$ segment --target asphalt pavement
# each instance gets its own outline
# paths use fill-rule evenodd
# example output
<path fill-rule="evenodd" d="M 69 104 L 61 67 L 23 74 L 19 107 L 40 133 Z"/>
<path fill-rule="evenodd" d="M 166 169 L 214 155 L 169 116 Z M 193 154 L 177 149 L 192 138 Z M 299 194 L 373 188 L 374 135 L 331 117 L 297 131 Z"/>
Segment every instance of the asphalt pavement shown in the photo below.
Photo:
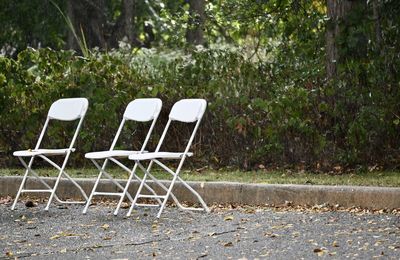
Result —
<path fill-rule="evenodd" d="M 48 212 L 43 211 L 44 203 L 40 201 L 36 207 L 27 207 L 21 201 L 15 211 L 10 211 L 10 201 L 3 198 L 0 204 L 0 258 L 39 259 L 255 259 L 316 259 L 320 258 L 341 259 L 369 259 L 373 258 L 400 259 L 400 213 L 373 212 L 359 209 L 337 209 L 318 207 L 311 208 L 289 207 L 284 208 L 217 205 L 212 206 L 212 213 L 182 211 L 175 207 L 168 206 L 159 220 L 155 218 L 157 210 L 153 208 L 138 208 L 129 218 L 125 217 L 127 209 L 123 209 L 118 216 L 112 215 L 115 203 L 111 202 L 101 202 L 91 207 L 86 215 L 81 214 L 82 206 L 75 205 L 65 206 L 52 206 Z"/>

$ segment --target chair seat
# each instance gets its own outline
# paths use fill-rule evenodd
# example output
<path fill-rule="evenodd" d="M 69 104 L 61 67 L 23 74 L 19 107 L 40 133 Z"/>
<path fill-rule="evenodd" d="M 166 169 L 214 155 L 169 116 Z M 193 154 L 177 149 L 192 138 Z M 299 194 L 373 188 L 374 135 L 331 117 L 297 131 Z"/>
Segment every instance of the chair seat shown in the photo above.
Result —
<path fill-rule="evenodd" d="M 131 155 L 140 153 L 140 151 L 124 150 L 113 150 L 111 151 L 102 151 L 86 153 L 85 156 L 85 158 L 90 159 L 104 159 L 112 157 L 127 157 Z"/>
<path fill-rule="evenodd" d="M 16 151 L 12 154 L 15 156 L 22 157 L 29 157 L 39 155 L 50 155 L 48 156 L 55 155 L 62 155 L 66 154 L 69 149 L 41 149 L 33 150 L 35 149 L 31 149 L 27 150 Z M 76 148 L 72 148 L 71 151 L 74 152 Z"/>
<path fill-rule="evenodd" d="M 160 159 L 181 159 L 184 153 L 174 152 L 149 152 L 151 153 L 139 154 L 133 154 L 129 156 L 129 159 L 132 160 L 140 161 L 141 160 Z M 188 158 L 189 157 L 193 155 L 193 153 L 187 153 Z"/>

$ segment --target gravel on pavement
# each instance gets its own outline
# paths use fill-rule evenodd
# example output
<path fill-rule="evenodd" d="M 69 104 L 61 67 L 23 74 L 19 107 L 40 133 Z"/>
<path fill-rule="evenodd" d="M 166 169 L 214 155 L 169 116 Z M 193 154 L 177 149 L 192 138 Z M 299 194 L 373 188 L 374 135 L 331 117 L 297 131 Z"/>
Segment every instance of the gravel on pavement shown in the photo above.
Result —
<path fill-rule="evenodd" d="M 86 215 L 81 214 L 82 206 L 74 205 L 62 206 L 53 205 L 48 212 L 44 211 L 44 202 L 26 204 L 20 201 L 15 211 L 10 210 L 10 199 L 3 198 L 0 202 L 0 259 L 16 258 L 49 259 L 219 259 L 310 259 L 318 258 L 343 259 L 369 259 L 373 258 L 400 259 L 400 213 L 371 212 L 359 209 L 333 209 L 322 206 L 313 208 L 289 207 L 284 208 L 217 205 L 213 205 L 211 213 L 181 211 L 175 207 L 167 207 L 160 219 L 156 219 L 157 208 L 137 208 L 130 218 L 125 217 L 126 209 L 121 210 L 118 216 L 112 215 L 115 203 L 111 202 L 100 202 L 90 207 Z"/>

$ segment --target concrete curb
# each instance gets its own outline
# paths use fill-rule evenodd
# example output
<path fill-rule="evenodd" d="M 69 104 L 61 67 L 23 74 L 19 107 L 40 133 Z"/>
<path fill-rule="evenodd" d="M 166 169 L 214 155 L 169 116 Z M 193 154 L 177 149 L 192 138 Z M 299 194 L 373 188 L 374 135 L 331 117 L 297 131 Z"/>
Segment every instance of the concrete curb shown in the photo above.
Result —
<path fill-rule="evenodd" d="M 308 185 L 254 184 L 246 184 L 230 182 L 188 182 L 204 199 L 208 204 L 217 203 L 236 203 L 252 205 L 261 205 L 270 204 L 281 205 L 288 201 L 295 205 L 316 205 L 325 204 L 334 205 L 338 204 L 344 207 L 358 207 L 374 209 L 395 209 L 400 208 L 400 188 L 382 187 L 338 186 Z M 9 196 L 14 197 L 22 180 L 22 177 L 12 176 L 0 177 L 0 196 Z M 62 198 L 79 198 L 81 193 L 67 180 L 62 180 L 57 193 Z M 177 183 L 174 190 L 174 194 L 183 201 L 196 202 L 196 200 L 186 189 L 183 185 Z M 94 179 L 76 179 L 86 192 L 90 193 L 94 183 Z M 104 191 L 117 191 L 116 186 L 103 179 L 99 187 Z M 28 187 L 33 189 L 38 188 L 44 188 L 36 179 L 32 178 L 27 183 Z M 139 184 L 135 182 L 130 185 L 130 191 L 133 195 Z M 51 186 L 54 182 L 56 178 L 44 178 Z M 46 196 L 49 194 L 30 193 L 30 196 Z M 161 191 L 152 184 L 154 188 L 159 192 Z M 126 182 L 122 180 L 118 181 L 122 184 Z"/>

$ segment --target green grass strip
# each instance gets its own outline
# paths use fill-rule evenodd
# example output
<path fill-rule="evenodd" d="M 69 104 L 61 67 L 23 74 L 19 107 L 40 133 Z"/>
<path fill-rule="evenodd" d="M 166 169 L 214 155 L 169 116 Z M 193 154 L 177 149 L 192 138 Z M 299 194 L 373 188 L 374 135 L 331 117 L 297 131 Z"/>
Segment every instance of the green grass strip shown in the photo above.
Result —
<path fill-rule="evenodd" d="M 363 172 L 349 173 L 338 175 L 323 173 L 292 172 L 282 171 L 251 171 L 247 172 L 232 170 L 214 171 L 208 170 L 203 172 L 189 171 L 183 171 L 180 175 L 184 180 L 193 181 L 223 181 L 247 183 L 280 184 L 298 184 L 321 185 L 345 185 L 368 186 L 400 187 L 400 172 L 385 171 L 379 172 Z M 98 175 L 98 171 L 94 168 L 85 168 L 81 169 L 66 169 L 71 176 L 79 178 L 92 178 Z M 0 171 L 0 176 L 22 176 L 24 172 L 22 168 L 2 168 Z M 128 173 L 116 168 L 110 168 L 109 172 L 114 178 L 125 179 L 128 177 Z M 42 176 L 53 177 L 57 175 L 57 171 L 52 169 L 37 169 L 36 171 Z M 158 171 L 153 173 L 157 178 L 166 180 L 170 179 L 170 174 Z M 142 176 L 141 172 L 137 175 Z"/>

